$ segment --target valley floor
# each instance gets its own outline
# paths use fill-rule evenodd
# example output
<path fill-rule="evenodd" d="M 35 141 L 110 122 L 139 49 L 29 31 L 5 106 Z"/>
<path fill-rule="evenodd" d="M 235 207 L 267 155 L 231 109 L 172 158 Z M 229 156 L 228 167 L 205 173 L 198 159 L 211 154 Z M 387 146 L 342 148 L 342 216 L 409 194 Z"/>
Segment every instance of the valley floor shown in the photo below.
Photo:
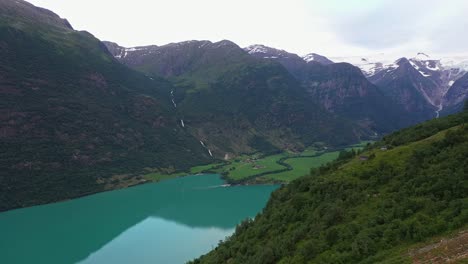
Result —
<path fill-rule="evenodd" d="M 370 141 L 363 141 L 361 143 L 338 149 L 319 149 L 309 148 L 300 153 L 283 152 L 278 154 L 270 155 L 265 155 L 261 153 L 240 156 L 230 161 L 221 162 L 193 167 L 188 171 L 168 173 L 169 172 L 154 172 L 144 175 L 145 180 L 156 182 L 167 179 L 202 173 L 214 173 L 221 174 L 228 183 L 235 184 L 259 184 L 282 183 L 287 183 L 300 177 L 309 174 L 311 169 L 319 167 L 338 158 L 340 151 L 353 149 L 358 150 L 363 148 Z"/>

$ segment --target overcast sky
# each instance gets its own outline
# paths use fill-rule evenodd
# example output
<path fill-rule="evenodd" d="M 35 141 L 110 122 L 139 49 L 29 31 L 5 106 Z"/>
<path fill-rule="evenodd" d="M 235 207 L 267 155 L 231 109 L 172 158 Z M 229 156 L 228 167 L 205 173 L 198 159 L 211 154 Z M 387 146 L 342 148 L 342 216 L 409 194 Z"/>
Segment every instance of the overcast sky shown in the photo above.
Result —
<path fill-rule="evenodd" d="M 232 40 L 242 47 L 259 43 L 297 53 L 301 55 L 312 52 L 328 56 L 359 55 L 382 53 L 409 56 L 419 51 L 434 54 L 468 54 L 468 0 L 286 0 L 282 1 L 268 0 L 135 0 L 127 1 L 107 0 L 29 0 L 34 4 L 51 10 L 68 19 L 75 29 L 88 31 L 100 39 L 113 41 L 127 47 L 152 44 L 159 45 L 193 39 L 217 41 L 224 39 Z"/>

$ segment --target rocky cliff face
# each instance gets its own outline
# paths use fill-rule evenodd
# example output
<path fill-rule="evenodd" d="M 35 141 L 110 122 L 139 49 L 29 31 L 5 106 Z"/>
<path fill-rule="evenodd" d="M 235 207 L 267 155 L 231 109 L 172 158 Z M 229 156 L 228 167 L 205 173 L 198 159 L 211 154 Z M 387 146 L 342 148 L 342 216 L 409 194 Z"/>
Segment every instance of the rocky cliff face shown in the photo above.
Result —
<path fill-rule="evenodd" d="M 381 132 L 388 131 L 403 126 L 409 125 L 411 122 L 401 117 L 401 113 L 391 99 L 386 97 L 378 88 L 367 80 L 358 68 L 346 63 L 333 63 L 325 57 L 315 54 L 310 54 L 302 58 L 295 54 L 261 45 L 254 45 L 245 48 L 252 56 L 262 59 L 267 59 L 279 62 L 301 83 L 303 87 L 308 93 L 310 100 L 316 100 L 328 111 L 352 120 L 376 132 Z"/>
<path fill-rule="evenodd" d="M 445 109 L 443 110 L 442 114 L 448 114 L 462 110 L 463 107 L 466 100 L 468 100 L 468 74 L 466 74 L 460 78 L 453 84 L 449 90 L 445 95 L 443 99 L 443 104 L 445 105 Z"/>
<path fill-rule="evenodd" d="M 410 61 L 405 58 L 396 61 L 397 68 L 389 71 L 381 71 L 369 78 L 370 81 L 374 83 L 387 95 L 395 100 L 406 112 L 410 113 L 420 120 L 425 120 L 435 117 L 435 112 L 437 109 L 435 106 L 438 102 L 432 100 L 431 96 L 437 88 L 437 84 L 421 75 L 412 65 Z"/>

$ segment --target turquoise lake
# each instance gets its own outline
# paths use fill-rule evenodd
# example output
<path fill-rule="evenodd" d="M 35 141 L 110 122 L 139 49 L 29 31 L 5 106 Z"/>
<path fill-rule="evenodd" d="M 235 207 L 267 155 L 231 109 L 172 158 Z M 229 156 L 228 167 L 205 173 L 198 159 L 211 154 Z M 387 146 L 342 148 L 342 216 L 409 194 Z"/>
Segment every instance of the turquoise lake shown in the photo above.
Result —
<path fill-rule="evenodd" d="M 268 185 L 223 187 L 224 182 L 216 175 L 196 175 L 114 191 L 106 192 L 64 202 L 27 208 L 0 213 L 0 263 L 45 263 L 49 264 L 62 263 L 156 263 L 171 264 L 184 263 L 213 249 L 219 241 L 232 234 L 237 224 L 249 217 L 253 217 L 264 208 L 270 195 L 278 186 Z"/>

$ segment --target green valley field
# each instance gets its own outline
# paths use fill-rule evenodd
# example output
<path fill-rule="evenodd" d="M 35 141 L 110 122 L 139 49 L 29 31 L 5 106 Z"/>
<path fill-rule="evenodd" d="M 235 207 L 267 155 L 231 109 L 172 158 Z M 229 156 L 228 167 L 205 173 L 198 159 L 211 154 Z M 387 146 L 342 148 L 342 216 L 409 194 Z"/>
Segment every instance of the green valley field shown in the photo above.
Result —
<path fill-rule="evenodd" d="M 158 181 L 171 178 L 180 177 L 190 174 L 207 173 L 218 173 L 222 175 L 227 182 L 236 184 L 245 183 L 287 183 L 300 177 L 309 174 L 311 169 L 316 168 L 333 161 L 338 158 L 342 150 L 359 150 L 365 147 L 371 141 L 364 141 L 359 144 L 353 145 L 340 149 L 320 149 L 308 148 L 300 153 L 285 152 L 277 154 L 265 156 L 260 153 L 240 156 L 230 161 L 218 162 L 212 164 L 197 166 L 190 169 L 190 171 L 174 172 L 153 172 L 145 175 L 145 179 L 152 181 Z"/>

